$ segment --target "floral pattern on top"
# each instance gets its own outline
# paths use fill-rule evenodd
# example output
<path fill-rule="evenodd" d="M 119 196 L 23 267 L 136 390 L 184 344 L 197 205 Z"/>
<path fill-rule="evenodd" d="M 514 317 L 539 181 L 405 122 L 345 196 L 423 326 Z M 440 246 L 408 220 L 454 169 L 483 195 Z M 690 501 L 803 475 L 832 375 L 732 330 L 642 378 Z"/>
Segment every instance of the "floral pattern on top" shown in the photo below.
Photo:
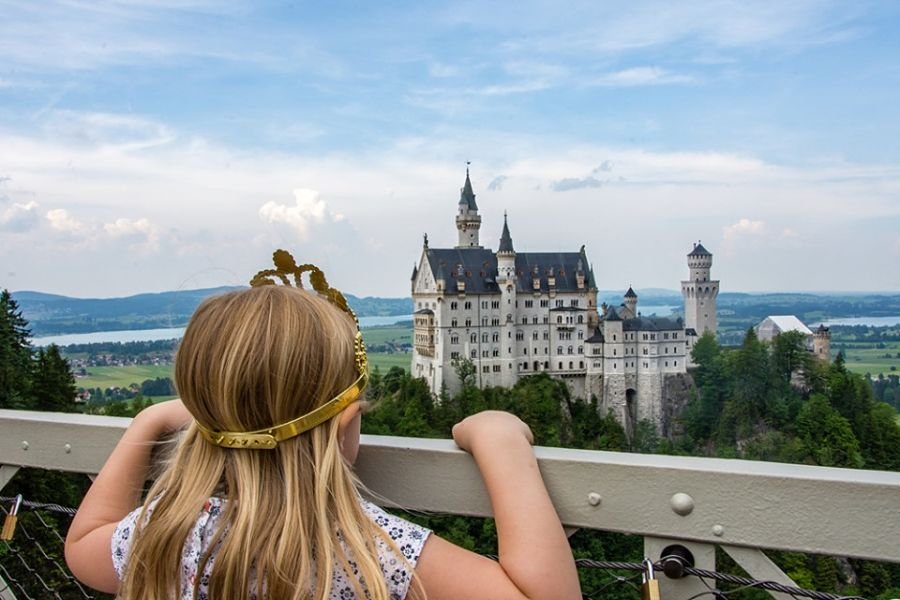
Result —
<path fill-rule="evenodd" d="M 426 541 L 432 531 L 386 512 L 371 502 L 360 500 L 365 514 L 384 531 L 401 552 L 405 561 L 392 550 L 382 538 L 376 540 L 379 562 L 392 600 L 402 600 L 406 597 L 411 581 L 410 568 L 414 568 Z M 208 584 L 217 553 L 215 547 L 201 575 L 197 573 L 201 559 L 218 528 L 225 501 L 220 498 L 210 498 L 206 503 L 186 540 L 182 555 L 180 579 L 180 600 L 209 600 Z M 130 552 L 132 536 L 142 508 L 137 508 L 120 521 L 112 537 L 111 546 L 113 564 L 119 579 L 123 577 Z M 334 569 L 330 600 L 358 600 L 350 578 L 360 576 L 352 559 L 350 565 L 353 572 L 350 576 L 338 564 Z M 200 579 L 197 599 L 192 595 L 198 575 Z M 247 596 L 252 600 L 256 600 L 256 594 L 251 592 Z M 148 508 L 148 514 L 153 512 L 154 502 Z"/>

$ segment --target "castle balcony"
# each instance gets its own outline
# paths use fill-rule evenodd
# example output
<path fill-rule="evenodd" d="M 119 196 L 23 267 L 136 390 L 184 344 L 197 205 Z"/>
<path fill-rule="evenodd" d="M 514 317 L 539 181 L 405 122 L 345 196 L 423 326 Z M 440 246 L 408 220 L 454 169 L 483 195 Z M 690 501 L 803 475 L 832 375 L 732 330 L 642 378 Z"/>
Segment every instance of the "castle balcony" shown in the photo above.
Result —
<path fill-rule="evenodd" d="M 775 549 L 900 563 L 900 518 L 900 473 L 842 469 L 749 461 L 634 454 L 539 447 L 535 449 L 541 470 L 561 520 L 572 530 L 580 528 L 643 535 L 645 556 L 659 562 L 663 550 L 677 545 L 691 552 L 695 569 L 715 570 L 716 546 L 728 554 L 753 578 L 789 585 L 793 584 L 761 550 Z M 357 469 L 363 482 L 379 497 L 410 510 L 480 517 L 491 516 L 490 504 L 473 459 L 448 440 L 363 436 Z M 87 474 L 97 473 L 130 421 L 126 418 L 0 410 L 0 497 L 18 493 L 6 484 L 20 467 L 29 467 Z M 681 600 L 709 591 L 710 581 L 692 575 L 673 579 L 660 573 L 661 597 Z M 17 599 L 17 583 L 8 581 L 10 553 L 2 553 L 6 541 L 0 543 L 0 599 Z M 25 537 L 17 535 L 12 544 L 28 543 Z M 775 592 L 772 597 L 787 598 L 791 596 Z"/>

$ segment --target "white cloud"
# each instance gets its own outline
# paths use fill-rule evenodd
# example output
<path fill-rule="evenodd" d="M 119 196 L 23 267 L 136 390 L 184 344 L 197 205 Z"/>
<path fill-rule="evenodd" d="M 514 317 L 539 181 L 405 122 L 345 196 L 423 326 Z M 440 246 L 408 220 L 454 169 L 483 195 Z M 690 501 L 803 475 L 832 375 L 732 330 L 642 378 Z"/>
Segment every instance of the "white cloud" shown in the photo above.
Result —
<path fill-rule="evenodd" d="M 50 209 L 46 214 L 46 218 L 53 229 L 64 233 L 77 234 L 83 232 L 85 227 L 82 223 L 70 215 L 66 209 Z"/>
<path fill-rule="evenodd" d="M 637 67 L 603 74 L 597 77 L 586 79 L 583 83 L 588 86 L 592 85 L 606 87 L 628 87 L 654 85 L 664 85 L 692 83 L 695 78 L 685 75 L 672 73 L 664 69 L 656 67 Z"/>
<path fill-rule="evenodd" d="M 741 218 L 738 222 L 723 228 L 723 239 L 727 241 L 733 240 L 740 236 L 748 235 L 755 236 L 765 235 L 766 231 L 766 222 L 759 220 L 752 220 L 745 218 Z"/>
<path fill-rule="evenodd" d="M 27 231 L 37 226 L 40 221 L 40 216 L 38 212 L 38 204 L 33 201 L 25 203 L 14 203 L 10 206 L 0 211 L 0 230 L 19 232 Z"/>
<path fill-rule="evenodd" d="M 273 224 L 284 224 L 292 228 L 299 235 L 300 239 L 305 241 L 309 239 L 310 229 L 325 220 L 327 213 L 326 202 L 320 198 L 318 190 L 302 189 L 294 189 L 295 204 L 291 206 L 270 201 L 261 206 L 259 210 L 259 216 L 265 222 Z M 339 215 L 336 220 L 343 220 L 344 215 Z"/>
<path fill-rule="evenodd" d="M 121 238 L 133 240 L 132 248 L 139 251 L 151 253 L 159 250 L 159 246 L 160 236 L 158 228 L 146 218 L 133 219 L 125 218 L 119 218 L 114 221 L 103 225 L 104 231 L 112 238 Z"/>

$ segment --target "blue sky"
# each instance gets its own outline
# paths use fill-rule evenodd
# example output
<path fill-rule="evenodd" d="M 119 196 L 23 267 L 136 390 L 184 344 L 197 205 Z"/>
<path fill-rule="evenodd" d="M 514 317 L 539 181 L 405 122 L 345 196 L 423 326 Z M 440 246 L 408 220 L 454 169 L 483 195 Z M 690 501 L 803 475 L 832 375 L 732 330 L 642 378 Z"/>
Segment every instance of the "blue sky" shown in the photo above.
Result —
<path fill-rule="evenodd" d="M 0 286 L 87 296 L 104 296 L 245 282 L 281 245 L 330 270 L 332 280 L 352 293 L 403 296 L 425 231 L 435 247 L 455 244 L 454 214 L 468 159 L 483 218 L 482 242 L 495 247 L 505 209 L 518 250 L 578 249 L 584 243 L 601 288 L 679 287 L 691 243 L 699 238 L 716 255 L 714 270 L 725 291 L 782 290 L 900 290 L 900 3 L 858 1 L 569 2 L 261 3 L 160 0 L 0 2 L 0 221 Z"/>

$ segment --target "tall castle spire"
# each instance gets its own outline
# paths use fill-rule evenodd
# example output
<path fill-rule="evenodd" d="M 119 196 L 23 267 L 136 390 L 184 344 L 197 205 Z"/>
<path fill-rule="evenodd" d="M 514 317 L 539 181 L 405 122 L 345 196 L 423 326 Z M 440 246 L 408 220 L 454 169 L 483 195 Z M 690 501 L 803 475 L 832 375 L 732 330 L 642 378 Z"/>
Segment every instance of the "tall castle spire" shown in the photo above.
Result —
<path fill-rule="evenodd" d="M 513 243 L 511 237 L 508 226 L 506 213 L 504 210 L 504 223 L 500 240 L 498 254 L 503 253 L 514 253 Z"/>
<path fill-rule="evenodd" d="M 459 235 L 457 248 L 481 248 L 479 241 L 479 236 L 481 221 L 481 217 L 478 213 L 478 209 L 467 166 L 465 183 L 461 190 L 458 208 L 458 213 L 456 217 L 456 225 Z"/>

